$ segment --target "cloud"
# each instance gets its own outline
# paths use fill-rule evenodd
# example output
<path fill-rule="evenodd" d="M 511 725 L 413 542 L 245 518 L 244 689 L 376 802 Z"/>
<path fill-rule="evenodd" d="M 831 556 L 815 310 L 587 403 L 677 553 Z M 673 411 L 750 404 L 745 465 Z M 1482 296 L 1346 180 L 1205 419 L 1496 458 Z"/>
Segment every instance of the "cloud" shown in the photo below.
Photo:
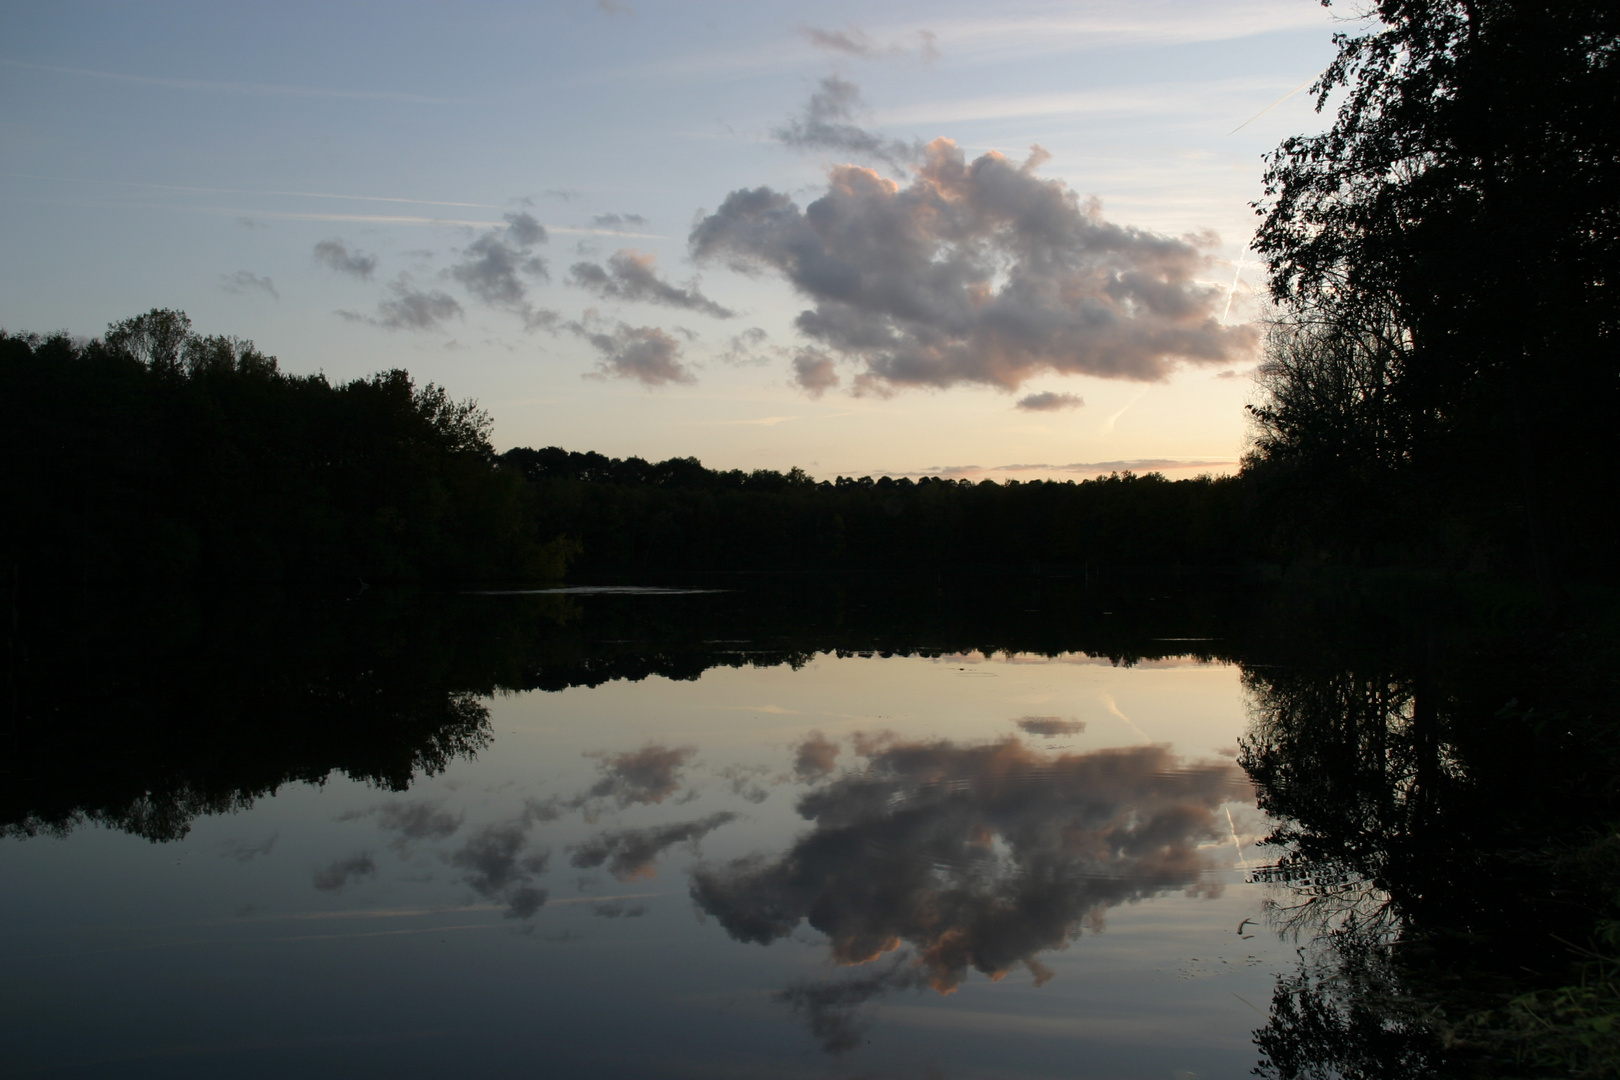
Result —
<path fill-rule="evenodd" d="M 599 297 L 652 303 L 697 311 L 722 319 L 731 318 L 736 313 L 702 295 L 695 280 L 683 290 L 659 278 L 655 268 L 656 258 L 653 254 L 622 248 L 609 258 L 607 267 L 588 262 L 575 263 L 570 269 L 569 283 L 586 289 Z"/>
<path fill-rule="evenodd" d="M 529 301 L 527 279 L 546 280 L 549 276 L 544 260 L 531 249 L 547 240 L 547 230 L 530 214 L 522 212 L 504 214 L 506 226 L 484 232 L 463 252 L 465 259 L 447 272 L 476 297 L 490 306 L 509 310 L 522 316 L 527 330 L 550 325 L 556 321 L 555 313 L 535 309 Z"/>
<path fill-rule="evenodd" d="M 590 752 L 586 756 L 598 759 L 599 779 L 584 793 L 573 800 L 571 805 L 578 808 L 593 800 L 613 801 L 621 808 L 661 803 L 678 790 L 686 767 L 698 751 L 692 746 L 671 747 L 650 743 L 639 750 L 611 753 L 604 751 Z"/>
<path fill-rule="evenodd" d="M 223 850 L 222 857 L 228 857 L 240 862 L 249 862 L 258 857 L 269 855 L 279 837 L 279 833 L 273 833 L 270 837 L 260 843 L 251 845 L 237 839 L 228 839 L 222 844 Z"/>
<path fill-rule="evenodd" d="M 719 776 L 727 781 L 731 792 L 749 802 L 756 804 L 761 803 L 769 797 L 769 791 L 759 782 L 772 771 L 768 766 L 735 764 L 720 770 Z"/>
<path fill-rule="evenodd" d="M 588 316 L 586 320 L 569 324 L 569 328 L 585 338 L 603 355 L 593 376 L 632 378 L 650 387 L 676 383 L 693 383 L 696 378 L 680 360 L 680 344 L 665 330 L 649 326 L 633 327 L 621 322 L 610 332 L 599 330 Z"/>
<path fill-rule="evenodd" d="M 626 227 L 639 228 L 647 226 L 649 222 L 643 215 L 635 214 L 622 214 L 614 212 L 592 215 L 591 222 L 594 227 L 612 230 Z"/>
<path fill-rule="evenodd" d="M 1045 979 L 1038 954 L 1068 946 L 1088 921 L 1095 927 L 1108 907 L 1177 889 L 1212 896 L 1220 887 L 1205 875 L 1214 864 L 1200 846 L 1226 836 L 1227 822 L 1215 810 L 1248 791 L 1241 772 L 1228 762 L 1187 765 L 1156 745 L 1079 754 L 1044 755 L 1012 737 L 983 745 L 880 737 L 856 737 L 855 748 L 867 765 L 807 792 L 797 808 L 814 826 L 777 857 L 755 855 L 695 870 L 690 889 L 694 902 L 739 941 L 764 944 L 789 935 L 804 921 L 827 936 L 835 963 L 865 963 L 904 945 L 914 950 L 916 968 L 934 989 L 950 993 L 972 969 L 996 978 L 1019 965 Z"/>
<path fill-rule="evenodd" d="M 363 253 L 357 249 L 351 252 L 341 239 L 329 239 L 318 242 L 313 249 L 316 262 L 335 271 L 368 281 L 372 278 L 378 263 L 376 256 Z"/>
<path fill-rule="evenodd" d="M 635 918 L 646 914 L 646 907 L 640 904 L 626 905 L 619 901 L 607 901 L 591 904 L 590 909 L 592 916 L 607 918 Z"/>
<path fill-rule="evenodd" d="M 1045 736 L 1053 736 L 1067 734 L 1079 734 L 1087 728 L 1085 722 L 1076 720 L 1065 720 L 1059 717 L 1037 716 L 1026 716 L 1015 722 L 1018 727 L 1027 733 Z"/>
<path fill-rule="evenodd" d="M 378 828 L 397 834 L 393 845 L 403 848 L 413 842 L 446 839 L 458 831 L 464 820 L 462 816 L 451 814 L 441 809 L 439 803 L 429 798 L 388 804 L 376 810 Z"/>
<path fill-rule="evenodd" d="M 874 41 L 867 33 L 852 25 L 842 30 L 826 30 L 808 25 L 802 25 L 797 29 L 814 47 L 830 53 L 862 59 L 872 59 L 887 56 L 901 56 L 909 50 L 897 41 L 883 46 Z M 938 59 L 940 54 L 937 44 L 937 35 L 927 30 L 919 30 L 915 32 L 918 40 L 917 52 L 924 61 L 930 63 Z"/>
<path fill-rule="evenodd" d="M 825 778 L 832 770 L 840 751 L 838 744 L 830 740 L 819 730 L 814 730 L 794 748 L 793 773 L 800 781 L 813 783 Z"/>
<path fill-rule="evenodd" d="M 923 973 L 911 961 L 909 953 L 895 955 L 892 961 L 852 977 L 827 981 L 803 981 L 776 994 L 775 999 L 805 1016 L 811 1032 L 827 1053 L 842 1054 L 860 1046 L 869 1023 L 859 1015 L 859 1006 L 899 991 L 919 989 L 927 983 Z"/>
<path fill-rule="evenodd" d="M 726 350 L 719 358 L 725 363 L 737 365 L 754 365 L 768 363 L 770 358 L 762 353 L 784 351 L 766 344 L 769 338 L 768 332 L 759 327 L 750 327 L 731 338 Z"/>
<path fill-rule="evenodd" d="M 326 867 L 315 872 L 313 878 L 313 885 L 317 890 L 331 892 L 340 892 L 348 885 L 361 878 L 374 877 L 377 873 L 376 864 L 369 852 L 360 852 L 348 858 L 335 861 Z"/>
<path fill-rule="evenodd" d="M 1016 407 L 1022 410 L 1039 412 L 1046 411 L 1057 411 L 1078 408 L 1084 406 L 1084 400 L 1078 395 L 1048 391 L 1028 395 L 1018 400 Z"/>
<path fill-rule="evenodd" d="M 517 818 L 484 826 L 473 833 L 462 847 L 445 857 L 450 865 L 462 871 L 462 880 L 484 898 L 503 901 L 508 905 L 507 918 L 528 919 L 547 901 L 547 891 L 532 886 L 533 877 L 545 872 L 549 859 L 548 851 L 524 854 L 533 819 L 527 812 Z"/>
<path fill-rule="evenodd" d="M 882 162 L 904 175 L 923 152 L 919 143 L 893 139 L 865 130 L 852 121 L 863 106 L 859 86 L 837 75 L 831 75 L 822 79 L 818 90 L 813 93 L 803 114 L 772 130 L 772 137 L 790 147 L 808 150 L 829 150 Z"/>
<path fill-rule="evenodd" d="M 795 383 L 814 397 L 819 398 L 822 394 L 840 383 L 840 378 L 836 371 L 835 361 L 825 353 L 816 349 L 804 349 L 797 352 L 792 362 Z"/>
<path fill-rule="evenodd" d="M 694 843 L 717 828 L 736 819 L 737 815 L 730 812 L 720 812 L 698 820 L 653 827 L 620 830 L 602 833 L 571 849 L 570 864 L 576 868 L 590 869 L 606 865 L 608 870 L 617 880 L 624 881 L 655 876 L 655 861 L 667 849 L 681 843 Z"/>
<path fill-rule="evenodd" d="M 246 270 L 240 270 L 231 275 L 219 274 L 220 287 L 225 291 L 234 294 L 242 294 L 250 292 L 264 292 L 279 301 L 279 294 L 271 278 L 254 274 Z"/>
<path fill-rule="evenodd" d="M 993 152 L 968 162 L 953 141 L 940 139 L 929 145 L 917 176 L 904 187 L 866 168 L 843 164 L 831 170 L 826 192 L 802 211 L 789 195 L 765 187 L 736 191 L 692 229 L 688 242 L 695 259 L 718 261 L 743 272 L 780 274 L 815 305 L 798 317 L 797 328 L 819 345 L 863 364 L 855 389 L 881 393 L 909 387 L 945 388 L 969 382 L 1011 390 L 1040 373 L 1077 374 L 1148 381 L 1165 379 L 1181 362 L 1229 364 L 1252 349 L 1256 337 L 1251 327 L 1223 327 L 1217 318 L 1221 287 L 1200 281 L 1213 237 L 1173 238 L 1110 223 L 1094 199 L 1083 201 L 1061 181 L 1041 179 L 1035 172 L 1045 155 L 1037 148 L 1021 166 Z"/>
<path fill-rule="evenodd" d="M 403 274 L 389 285 L 390 295 L 379 302 L 377 318 L 369 320 L 388 329 L 433 330 L 452 318 L 461 318 L 464 312 L 460 303 L 448 294 L 438 290 L 418 290 L 407 275 Z M 340 312 L 346 319 L 362 318 L 351 313 Z"/>

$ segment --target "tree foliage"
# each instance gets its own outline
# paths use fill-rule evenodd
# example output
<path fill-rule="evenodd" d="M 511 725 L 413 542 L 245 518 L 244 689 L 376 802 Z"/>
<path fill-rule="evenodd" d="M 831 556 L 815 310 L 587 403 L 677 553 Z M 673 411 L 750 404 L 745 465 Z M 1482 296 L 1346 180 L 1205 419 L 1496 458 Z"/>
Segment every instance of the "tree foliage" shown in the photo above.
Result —
<path fill-rule="evenodd" d="M 1620 408 L 1620 356 L 1614 345 L 1620 306 L 1614 290 L 1620 241 L 1620 131 L 1612 121 L 1620 102 L 1620 7 L 1560 0 L 1381 0 L 1373 27 L 1336 36 L 1338 55 L 1315 86 L 1319 108 L 1339 99 L 1335 120 L 1323 134 L 1290 138 L 1270 157 L 1257 247 L 1271 265 L 1271 290 L 1288 321 L 1309 331 L 1284 342 L 1260 406 L 1258 456 L 1331 481 L 1332 463 L 1341 448 L 1400 478 L 1408 510 L 1431 521 L 1467 519 L 1474 536 L 1513 548 L 1522 563 L 1595 559 L 1602 545 L 1599 505 L 1609 490 Z M 1344 397 L 1329 395 L 1317 413 L 1299 413 L 1297 400 L 1342 367 L 1343 351 L 1316 347 L 1323 341 L 1375 344 L 1361 355 L 1380 359 L 1379 380 L 1353 417 L 1354 439 L 1340 439 Z M 1300 421 L 1323 430 L 1311 439 L 1272 436 L 1300 430 Z M 1379 451 L 1393 445 L 1403 450 L 1392 459 Z"/>

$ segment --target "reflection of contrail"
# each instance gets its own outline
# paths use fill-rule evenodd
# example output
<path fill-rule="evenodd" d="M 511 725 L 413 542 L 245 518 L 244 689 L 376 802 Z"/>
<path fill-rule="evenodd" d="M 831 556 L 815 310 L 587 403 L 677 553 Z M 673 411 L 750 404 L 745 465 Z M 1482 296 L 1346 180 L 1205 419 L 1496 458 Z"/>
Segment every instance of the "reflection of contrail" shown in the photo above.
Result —
<path fill-rule="evenodd" d="M 1111 695 L 1104 693 L 1101 698 L 1108 710 L 1115 716 L 1120 719 L 1132 729 L 1142 736 L 1145 741 L 1151 744 L 1153 740 L 1136 724 L 1119 710 L 1115 701 Z"/>
<path fill-rule="evenodd" d="M 1227 816 L 1232 838 L 1237 855 L 1238 862 L 1245 870 L 1249 869 L 1245 860 L 1242 854 L 1242 848 L 1229 807 L 1223 807 Z"/>

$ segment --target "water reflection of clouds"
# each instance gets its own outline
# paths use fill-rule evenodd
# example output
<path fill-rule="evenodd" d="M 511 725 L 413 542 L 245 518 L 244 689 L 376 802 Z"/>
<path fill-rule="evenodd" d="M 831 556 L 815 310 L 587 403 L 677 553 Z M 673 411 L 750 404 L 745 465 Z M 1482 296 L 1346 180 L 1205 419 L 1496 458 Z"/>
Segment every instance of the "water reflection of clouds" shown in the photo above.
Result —
<path fill-rule="evenodd" d="M 852 740 L 865 768 L 844 772 L 804 795 L 798 809 L 814 825 L 779 856 L 747 856 L 695 870 L 691 890 L 695 903 L 740 941 L 764 944 L 788 936 L 804 921 L 825 934 L 835 963 L 863 964 L 893 953 L 897 958 L 855 978 L 793 987 L 781 998 L 803 1014 L 827 1049 L 845 1048 L 857 1026 L 854 1010 L 872 998 L 924 984 L 948 994 L 973 970 L 998 980 L 1015 967 L 1025 966 L 1040 984 L 1051 976 L 1038 955 L 1067 947 L 1088 923 L 1096 929 L 1106 908 L 1177 889 L 1213 897 L 1222 885 L 1208 874 L 1229 830 L 1221 804 L 1247 794 L 1241 772 L 1228 762 L 1184 764 L 1162 746 L 1115 748 L 1080 754 L 1042 754 L 1014 738 L 984 744 L 906 740 L 887 733 Z"/>

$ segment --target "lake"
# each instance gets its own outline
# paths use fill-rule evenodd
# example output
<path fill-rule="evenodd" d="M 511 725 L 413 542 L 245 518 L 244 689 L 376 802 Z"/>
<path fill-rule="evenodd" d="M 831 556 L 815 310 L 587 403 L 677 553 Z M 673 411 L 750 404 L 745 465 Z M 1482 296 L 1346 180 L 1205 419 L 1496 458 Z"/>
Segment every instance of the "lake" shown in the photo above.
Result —
<path fill-rule="evenodd" d="M 879 582 L 755 579 L 436 595 L 367 590 L 324 596 L 78 597 L 28 622 L 15 668 L 14 766 L 0 856 L 7 1076 L 302 1075 L 656 1077 L 1244 1077 L 1259 1065 L 1287 1076 L 1292 1054 L 1342 1068 L 1358 1021 L 1346 967 L 1374 955 L 1386 1055 L 1360 1067 L 1446 1068 L 1387 982 L 1416 925 L 1463 919 L 1476 942 L 1535 897 L 1460 912 L 1483 872 L 1504 880 L 1485 847 L 1455 866 L 1459 827 L 1479 846 L 1488 823 L 1457 820 L 1491 767 L 1452 734 L 1444 664 L 1402 668 L 1391 634 L 1360 634 L 1380 647 L 1352 657 L 1321 639 L 1357 638 L 1346 619 L 1293 622 L 1259 611 L 1245 589 L 1141 582 L 1107 589 L 1083 581 Z M 1543 869 L 1534 891 L 1569 906 Z"/>

